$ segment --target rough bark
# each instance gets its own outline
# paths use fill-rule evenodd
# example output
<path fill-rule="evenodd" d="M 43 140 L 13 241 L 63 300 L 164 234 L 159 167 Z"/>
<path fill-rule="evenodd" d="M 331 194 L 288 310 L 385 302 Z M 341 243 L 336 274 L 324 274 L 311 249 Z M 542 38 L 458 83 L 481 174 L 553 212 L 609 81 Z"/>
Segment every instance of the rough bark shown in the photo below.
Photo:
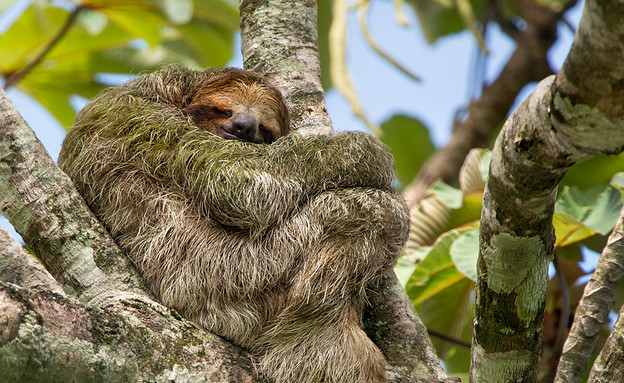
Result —
<path fill-rule="evenodd" d="M 317 12 L 315 0 L 287 1 L 270 1 L 242 0 L 240 4 L 241 22 L 241 43 L 245 69 L 254 71 L 268 77 L 282 92 L 291 112 L 292 127 L 304 134 L 327 134 L 332 132 L 331 122 L 327 113 L 320 77 L 320 60 L 318 52 Z"/>
<path fill-rule="evenodd" d="M 624 2 L 588 1 L 571 51 L 560 73 L 541 82 L 533 93 L 507 121 L 494 147 L 488 182 L 486 186 L 480 231 L 479 279 L 477 285 L 471 379 L 475 382 L 533 382 L 537 380 L 548 266 L 553 256 L 554 231 L 551 224 L 557 186 L 567 167 L 596 153 L 620 153 L 624 145 L 624 102 L 624 83 L 621 78 L 624 71 Z"/>
<path fill-rule="evenodd" d="M 66 294 L 56 280 L 51 276 L 47 270 L 28 253 L 24 249 L 20 244 L 16 242 L 4 228 L 0 227 L 0 281 L 11 283 L 26 288 L 32 288 L 51 291 L 63 296 Z"/>
<path fill-rule="evenodd" d="M 0 382 L 134 382 L 141 381 L 164 382 L 176 381 L 181 382 L 256 382 L 250 360 L 237 348 L 213 335 L 209 334 L 160 305 L 135 299 L 120 300 L 103 309 L 91 306 L 87 308 L 81 304 L 47 291 L 28 290 L 0 282 L 0 323 L 4 324 L 0 329 Z"/>
<path fill-rule="evenodd" d="M 608 240 L 607 244 L 602 252 L 597 266 L 592 277 L 585 287 L 583 295 L 576 310 L 572 327 L 563 348 L 563 352 L 558 365 L 555 383 L 574 383 L 581 382 L 593 352 L 597 337 L 599 333 L 609 321 L 609 315 L 614 299 L 616 291 L 624 274 L 624 208 L 620 213 L 618 221 Z"/>
<path fill-rule="evenodd" d="M 620 309 L 619 316 L 602 350 L 592 366 L 587 382 L 598 383 L 603 383 L 624 382 L 624 306 Z"/>
<path fill-rule="evenodd" d="M 460 378 L 447 377 L 441 368 L 435 349 L 428 335 L 427 329 L 422 323 L 411 301 L 398 281 L 394 271 L 388 270 L 374 290 L 380 293 L 369 295 L 370 307 L 366 308 L 364 314 L 364 323 L 367 334 L 385 355 L 388 362 L 386 372 L 389 382 L 403 383 L 432 382 L 461 382 Z"/>
<path fill-rule="evenodd" d="M 450 184 L 455 183 L 461 167 L 470 150 L 474 148 L 488 146 L 491 136 L 504 121 L 518 94 L 527 84 L 541 80 L 552 73 L 547 60 L 547 53 L 556 39 L 557 22 L 561 17 L 561 13 L 539 4 L 532 0 L 516 0 L 519 15 L 526 23 L 526 29 L 507 32 L 517 43 L 516 49 L 495 80 L 484 88 L 478 99 L 470 103 L 468 110 L 469 116 L 455 127 L 450 141 L 426 162 L 414 182 L 405 188 L 404 194 L 410 208 L 416 206 L 426 195 L 429 188 L 436 180 L 441 179 Z"/>

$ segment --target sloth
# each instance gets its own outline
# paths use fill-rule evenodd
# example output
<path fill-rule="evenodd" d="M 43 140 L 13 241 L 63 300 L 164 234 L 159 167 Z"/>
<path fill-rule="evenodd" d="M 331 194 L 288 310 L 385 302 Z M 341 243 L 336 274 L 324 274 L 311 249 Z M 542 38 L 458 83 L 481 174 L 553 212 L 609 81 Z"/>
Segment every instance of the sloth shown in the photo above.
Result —
<path fill-rule="evenodd" d="M 385 358 L 360 326 L 367 295 L 385 269 L 392 267 L 406 239 L 409 220 L 405 203 L 392 186 L 394 178 L 393 160 L 386 147 L 371 135 L 355 132 L 305 138 L 295 131 L 289 133 L 288 111 L 280 92 L 255 73 L 234 69 L 191 70 L 172 65 L 123 85 L 102 91 L 78 115 L 63 144 L 58 164 L 72 179 L 86 202 L 131 260 L 159 299 L 191 321 L 247 350 L 257 361 L 261 377 L 275 383 L 385 383 Z"/>

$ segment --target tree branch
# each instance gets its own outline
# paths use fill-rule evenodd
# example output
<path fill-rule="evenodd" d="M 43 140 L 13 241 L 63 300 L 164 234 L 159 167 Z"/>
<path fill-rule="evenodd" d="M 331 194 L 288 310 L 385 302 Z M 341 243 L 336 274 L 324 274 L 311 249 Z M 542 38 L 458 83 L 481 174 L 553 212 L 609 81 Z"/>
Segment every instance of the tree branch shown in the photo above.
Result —
<path fill-rule="evenodd" d="M 562 355 L 557 368 L 556 383 L 572 383 L 581 382 L 590 360 L 598 334 L 609 321 L 609 315 L 617 288 L 624 273 L 624 208 L 620 213 L 618 221 L 601 255 L 597 266 L 590 280 L 585 287 L 583 295 L 576 310 L 573 325 L 564 346 Z"/>
<path fill-rule="evenodd" d="M 0 281 L 11 283 L 27 288 L 32 288 L 50 291 L 63 296 L 66 294 L 58 283 L 47 271 L 43 266 L 39 263 L 28 253 L 23 248 L 20 244 L 16 242 L 4 228 L 0 227 Z"/>
<path fill-rule="evenodd" d="M 624 341 L 624 305 L 620 310 L 618 319 L 615 324 L 602 350 L 595 361 L 590 372 L 587 382 L 620 382 L 624 381 L 624 357 L 622 352 Z"/>
<path fill-rule="evenodd" d="M 69 179 L 55 164 L 13 105 L 4 91 L 0 89 L 0 212 L 7 218 L 48 270 L 63 286 L 66 291 L 76 295 L 85 302 L 92 300 L 122 299 L 134 293 L 148 298 L 151 294 L 128 260 L 87 207 Z"/>
<path fill-rule="evenodd" d="M 266 75 L 284 94 L 293 116 L 293 126 L 305 133 L 331 133 L 331 122 L 327 114 L 320 78 L 320 60 L 318 55 L 316 2 L 312 0 L 294 1 L 271 0 L 267 1 L 243 0 L 240 5 L 241 17 L 241 34 L 244 68 Z M 387 371 L 392 382 L 416 381 L 437 382 L 447 379 L 441 367 L 425 328 L 419 320 L 411 302 L 407 299 L 403 288 L 399 284 L 391 269 L 383 277 L 377 289 L 381 294 L 371 294 L 371 306 L 365 314 L 369 318 L 365 327 L 368 334 L 384 352 L 388 365 Z M 392 341 L 400 342 L 401 346 L 396 348 Z"/>
<path fill-rule="evenodd" d="M 619 153 L 624 147 L 624 82 L 620 79 L 624 69 L 624 4 L 620 2 L 590 1 L 586 2 L 583 16 L 571 52 L 556 79 L 551 77 L 541 82 L 533 93 L 507 121 L 494 147 L 485 193 L 480 229 L 479 277 L 477 287 L 471 373 L 472 381 L 536 381 L 540 353 L 542 325 L 548 276 L 548 266 L 553 256 L 554 233 L 552 219 L 557 186 L 567 167 L 596 153 Z"/>
<path fill-rule="evenodd" d="M 90 382 L 108 381 L 113 382 L 160 381 L 260 382 L 254 376 L 254 369 L 248 357 L 236 347 L 200 329 L 192 323 L 172 315 L 167 308 L 157 304 L 149 305 L 133 299 L 117 301 L 105 309 L 90 307 L 44 291 L 33 292 L 0 282 L 0 312 L 5 321 L 0 329 L 0 381 L 67 382 L 75 381 Z"/>
<path fill-rule="evenodd" d="M 527 23 L 526 29 L 515 36 L 517 47 L 497 78 L 489 85 L 484 88 L 479 98 L 470 104 L 468 117 L 454 128 L 453 135 L 445 147 L 435 153 L 423 166 L 417 178 L 405 189 L 404 193 L 410 209 L 426 196 L 428 188 L 437 180 L 441 179 L 450 184 L 456 182 L 460 168 L 470 150 L 477 147 L 488 146 L 491 135 L 503 123 L 519 92 L 530 82 L 539 81 L 552 73 L 547 60 L 547 52 L 556 40 L 556 27 L 561 15 L 531 0 L 519 0 L 517 5 L 522 17 Z"/>
<path fill-rule="evenodd" d="M 316 0 L 288 1 L 270 1 L 242 0 L 240 5 L 241 23 L 241 43 L 245 69 L 265 75 L 276 86 L 282 91 L 291 112 L 292 127 L 299 130 L 304 134 L 327 134 L 332 132 L 331 122 L 327 113 L 320 77 L 320 60 L 318 52 L 318 42 Z"/>

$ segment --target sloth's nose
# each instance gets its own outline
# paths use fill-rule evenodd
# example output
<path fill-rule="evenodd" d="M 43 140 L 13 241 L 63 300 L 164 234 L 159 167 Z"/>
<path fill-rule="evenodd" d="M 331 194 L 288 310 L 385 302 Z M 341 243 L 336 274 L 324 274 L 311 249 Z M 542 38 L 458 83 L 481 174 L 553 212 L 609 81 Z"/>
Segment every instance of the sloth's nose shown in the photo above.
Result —
<path fill-rule="evenodd" d="M 257 119 L 253 114 L 245 112 L 239 112 L 233 117 L 231 126 L 231 130 L 229 133 L 233 134 L 243 140 L 254 141 L 258 128 L 258 123 Z"/>

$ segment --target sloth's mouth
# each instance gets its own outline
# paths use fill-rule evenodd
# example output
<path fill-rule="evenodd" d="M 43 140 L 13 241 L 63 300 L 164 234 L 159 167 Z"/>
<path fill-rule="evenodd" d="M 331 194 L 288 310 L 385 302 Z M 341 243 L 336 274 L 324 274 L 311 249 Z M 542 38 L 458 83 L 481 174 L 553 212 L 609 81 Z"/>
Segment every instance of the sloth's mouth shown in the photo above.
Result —
<path fill-rule="evenodd" d="M 224 139 L 237 140 L 245 141 L 255 143 L 262 143 L 262 141 L 257 139 L 255 139 L 251 140 L 246 138 L 240 137 L 235 134 L 233 134 L 222 128 L 217 128 L 216 130 L 216 134 Z"/>
<path fill-rule="evenodd" d="M 234 134 L 232 134 L 221 128 L 217 128 L 216 133 L 221 137 L 226 139 L 239 140 L 243 140 L 242 138 Z"/>

